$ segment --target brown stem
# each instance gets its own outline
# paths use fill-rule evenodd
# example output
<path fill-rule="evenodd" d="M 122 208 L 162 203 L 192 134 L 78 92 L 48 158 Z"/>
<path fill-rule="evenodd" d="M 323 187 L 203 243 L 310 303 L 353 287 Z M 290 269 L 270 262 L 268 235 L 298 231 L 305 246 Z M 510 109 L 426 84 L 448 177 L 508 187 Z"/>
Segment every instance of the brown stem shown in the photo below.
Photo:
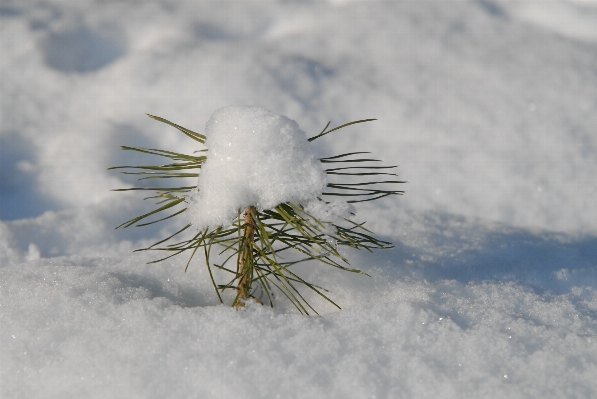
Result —
<path fill-rule="evenodd" d="M 247 206 L 244 211 L 244 226 L 243 224 L 244 235 L 243 246 L 241 255 L 239 268 L 240 272 L 239 276 L 240 278 L 237 288 L 238 293 L 233 305 L 236 307 L 244 307 L 244 301 L 250 298 L 251 284 L 253 277 L 253 262 L 252 255 L 255 230 L 255 225 L 251 215 L 257 210 L 252 206 Z"/>

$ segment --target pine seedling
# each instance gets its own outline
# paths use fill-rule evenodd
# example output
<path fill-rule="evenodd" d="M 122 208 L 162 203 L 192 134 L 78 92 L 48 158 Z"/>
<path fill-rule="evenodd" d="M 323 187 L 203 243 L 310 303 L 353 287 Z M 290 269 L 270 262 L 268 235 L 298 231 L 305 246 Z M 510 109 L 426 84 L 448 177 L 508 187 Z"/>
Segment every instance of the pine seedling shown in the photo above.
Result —
<path fill-rule="evenodd" d="M 166 163 L 157 165 L 119 166 L 109 169 L 125 169 L 120 173 L 140 176 L 138 180 L 159 179 L 190 182 L 169 187 L 137 187 L 113 190 L 118 191 L 142 190 L 154 192 L 147 199 L 156 200 L 156 209 L 121 224 L 115 228 L 141 227 L 161 222 L 174 217 L 183 221 L 182 226 L 172 235 L 138 251 L 163 251 L 166 255 L 150 263 L 158 262 L 189 251 L 185 272 L 198 252 L 202 252 L 212 284 L 219 301 L 223 303 L 222 293 L 227 290 L 235 292 L 232 307 L 243 307 L 248 299 L 274 306 L 277 292 L 281 293 L 303 314 L 317 313 L 301 293 L 300 286 L 306 287 L 340 309 L 330 297 L 327 290 L 302 278 L 296 270 L 296 265 L 312 261 L 348 272 L 366 274 L 360 270 L 351 267 L 341 251 L 342 246 L 369 251 L 392 248 L 392 244 L 377 238 L 361 223 L 354 221 L 354 204 L 404 193 L 393 186 L 404 182 L 396 179 L 395 166 L 386 166 L 366 152 L 357 151 L 316 159 L 307 151 L 312 142 L 323 136 L 353 125 L 376 120 L 372 119 L 356 120 L 328 130 L 330 123 L 318 134 L 308 139 L 293 121 L 257 107 L 232 107 L 216 112 L 208 124 L 206 136 L 154 115 L 147 116 L 178 129 L 198 147 L 208 146 L 189 155 L 165 150 L 123 146 L 122 150 L 138 152 L 168 159 Z M 289 147 L 300 149 L 280 157 L 275 150 L 262 145 L 228 156 L 223 156 L 221 148 L 245 145 L 260 134 L 260 128 L 291 141 L 277 143 L 277 138 L 270 142 L 286 152 Z M 210 130 L 222 136 L 238 126 L 248 131 L 233 137 L 220 148 L 222 140 L 210 139 Z M 223 281 L 216 281 L 213 268 L 224 271 L 229 278 Z M 297 158 L 296 164 L 288 164 L 288 158 Z M 234 170 L 242 174 L 234 181 Z M 270 171 L 270 175 L 254 171 Z M 231 115 L 234 123 L 225 120 Z M 219 175 L 213 171 L 221 167 Z M 229 192 L 233 200 L 227 202 Z M 259 290 L 261 298 L 255 296 Z"/>

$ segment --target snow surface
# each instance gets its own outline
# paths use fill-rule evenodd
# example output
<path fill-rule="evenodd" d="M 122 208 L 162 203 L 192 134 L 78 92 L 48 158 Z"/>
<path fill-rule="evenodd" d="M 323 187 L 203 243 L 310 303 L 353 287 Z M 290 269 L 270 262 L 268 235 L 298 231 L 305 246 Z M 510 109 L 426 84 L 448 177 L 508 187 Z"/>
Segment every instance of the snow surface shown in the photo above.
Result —
<path fill-rule="evenodd" d="M 196 190 L 191 197 L 190 218 L 195 228 L 202 230 L 206 227 L 228 226 L 246 206 L 255 206 L 259 209 L 270 209 L 281 203 L 290 202 L 303 205 L 316 201 L 323 191 L 327 183 L 326 175 L 321 164 L 312 151 L 305 133 L 301 130 L 296 122 L 260 107 L 250 106 L 233 106 L 218 110 L 211 117 L 206 126 L 206 145 L 208 149 L 207 158 L 201 169 Z"/>
<path fill-rule="evenodd" d="M 437 1 L 223 2 L 47 0 L 3 1 L 0 11 L 0 398 L 231 398 L 320 398 L 597 397 L 597 111 L 597 7 L 594 1 Z M 123 144 L 191 153 L 190 140 L 172 128 L 145 117 L 144 113 L 156 114 L 198 131 L 218 108 L 241 104 L 259 105 L 297 121 L 308 136 L 316 135 L 330 119 L 333 126 L 356 119 L 377 118 L 376 122 L 350 127 L 318 139 L 312 147 L 318 157 L 358 150 L 370 151 L 398 168 L 406 194 L 401 198 L 361 204 L 355 217 L 397 248 L 377 253 L 347 253 L 352 265 L 373 276 L 369 278 L 313 266 L 299 269 L 305 279 L 319 281 L 343 308 L 340 312 L 306 293 L 323 317 L 302 317 L 287 302 L 273 310 L 254 305 L 240 312 L 217 304 L 205 266 L 197 259 L 184 275 L 184 258 L 146 266 L 156 255 L 130 252 L 174 231 L 179 224 L 113 231 L 113 227 L 150 207 L 133 194 L 108 192 L 112 188 L 131 186 L 133 181 L 105 169 L 110 166 L 153 162 L 151 158 L 117 150 Z"/>

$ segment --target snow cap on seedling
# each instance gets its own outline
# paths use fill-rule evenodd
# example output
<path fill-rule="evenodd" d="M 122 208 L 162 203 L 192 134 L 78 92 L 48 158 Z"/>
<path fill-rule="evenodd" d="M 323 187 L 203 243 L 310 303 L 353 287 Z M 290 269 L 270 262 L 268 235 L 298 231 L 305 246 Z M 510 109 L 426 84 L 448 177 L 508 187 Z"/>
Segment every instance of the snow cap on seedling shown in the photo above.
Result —
<path fill-rule="evenodd" d="M 199 176 L 197 188 L 191 199 L 190 213 L 193 225 L 200 230 L 208 226 L 229 225 L 237 215 L 238 210 L 252 205 L 260 209 L 270 209 L 285 201 L 303 205 L 318 199 L 327 183 L 325 171 L 311 150 L 305 133 L 301 130 L 296 122 L 284 116 L 276 114 L 261 107 L 233 106 L 220 109 L 212 115 L 206 126 L 208 156 Z"/>

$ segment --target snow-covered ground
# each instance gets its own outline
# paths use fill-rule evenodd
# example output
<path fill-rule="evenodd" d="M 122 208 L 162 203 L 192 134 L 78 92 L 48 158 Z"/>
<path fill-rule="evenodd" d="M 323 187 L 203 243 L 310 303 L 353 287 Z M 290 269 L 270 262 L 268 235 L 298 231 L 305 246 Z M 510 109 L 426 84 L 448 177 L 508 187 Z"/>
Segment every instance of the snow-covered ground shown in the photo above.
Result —
<path fill-rule="evenodd" d="M 593 1 L 401 1 L 259 2 L 35 0 L 27 1 L 0 1 L 0 397 L 5 398 L 339 398 L 528 398 L 597 397 L 597 4 Z M 146 266 L 155 256 L 130 252 L 170 233 L 179 224 L 113 231 L 114 227 L 144 209 L 137 195 L 109 192 L 133 183 L 105 168 L 147 160 L 118 149 L 120 144 L 193 152 L 186 136 L 143 115 L 150 112 L 201 132 L 213 111 L 227 105 L 259 105 L 297 121 L 309 137 L 319 132 L 330 119 L 333 126 L 355 119 L 378 118 L 375 122 L 347 128 L 313 142 L 318 157 L 356 150 L 369 150 L 395 165 L 407 183 L 405 196 L 362 205 L 356 215 L 396 248 L 375 254 L 351 253 L 352 265 L 370 273 L 371 279 L 319 267 L 305 268 L 302 274 L 330 289 L 342 312 L 313 297 L 322 317 L 299 316 L 288 302 L 274 309 L 256 306 L 240 311 L 218 305 L 203 264 L 198 260 L 185 275 L 183 258 Z"/>

